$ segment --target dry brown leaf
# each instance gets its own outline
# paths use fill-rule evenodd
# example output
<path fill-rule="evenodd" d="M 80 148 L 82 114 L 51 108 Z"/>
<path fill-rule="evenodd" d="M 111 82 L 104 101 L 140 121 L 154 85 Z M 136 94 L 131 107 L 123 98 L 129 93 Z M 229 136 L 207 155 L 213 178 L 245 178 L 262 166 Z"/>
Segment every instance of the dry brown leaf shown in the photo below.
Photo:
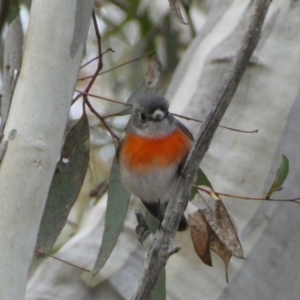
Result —
<path fill-rule="evenodd" d="M 162 69 L 162 66 L 160 62 L 156 56 L 153 56 L 150 61 L 148 67 L 148 68 L 144 77 L 145 84 L 147 88 L 157 88 L 159 87 Z"/>
<path fill-rule="evenodd" d="M 228 266 L 232 255 L 230 253 L 227 249 L 226 247 L 215 234 L 212 234 L 210 242 L 210 249 L 216 253 L 223 261 L 225 265 L 225 272 L 226 280 L 227 284 L 229 282 L 228 277 Z"/>
<path fill-rule="evenodd" d="M 200 210 L 198 210 L 188 215 L 189 222 L 191 229 L 191 236 L 194 246 L 196 252 L 200 259 L 207 265 L 212 266 L 211 256 L 209 247 L 210 245 L 210 241 L 212 233 L 213 233 L 208 223 Z"/>
<path fill-rule="evenodd" d="M 214 232 L 220 240 L 226 247 L 231 254 L 239 258 L 243 258 L 243 250 L 236 231 L 235 226 L 231 220 L 231 218 L 226 209 L 222 201 L 220 200 L 216 200 L 211 197 L 208 194 L 200 192 L 200 196 L 204 203 L 205 203 L 208 208 L 203 210 L 203 214 Z"/>
<path fill-rule="evenodd" d="M 181 14 L 180 5 L 180 1 L 178 0 L 169 0 L 169 4 L 172 12 L 176 19 L 181 23 L 187 25 L 188 23 L 189 22 L 185 22 Z"/>

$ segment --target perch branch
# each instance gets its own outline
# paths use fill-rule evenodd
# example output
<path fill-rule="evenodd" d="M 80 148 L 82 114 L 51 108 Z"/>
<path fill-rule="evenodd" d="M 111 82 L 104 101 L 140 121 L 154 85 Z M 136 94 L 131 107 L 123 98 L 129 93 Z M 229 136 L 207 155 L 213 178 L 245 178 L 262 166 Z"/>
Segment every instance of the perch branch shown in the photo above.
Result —
<path fill-rule="evenodd" d="M 214 134 L 235 92 L 252 54 L 259 40 L 263 23 L 271 0 L 256 0 L 255 5 L 254 12 L 251 18 L 250 23 L 241 46 L 229 66 L 228 70 L 223 79 L 222 84 L 212 108 L 197 135 L 196 140 L 183 169 L 182 175 L 178 180 L 171 197 L 172 201 L 169 202 L 162 225 L 163 230 L 159 230 L 153 237 L 153 241 L 146 250 L 146 256 L 143 273 L 132 299 L 137 300 L 150 300 L 156 283 L 169 257 L 169 252 L 178 226 L 186 205 L 186 199 L 188 199 L 189 190 L 193 182 L 199 165 L 208 148 Z"/>

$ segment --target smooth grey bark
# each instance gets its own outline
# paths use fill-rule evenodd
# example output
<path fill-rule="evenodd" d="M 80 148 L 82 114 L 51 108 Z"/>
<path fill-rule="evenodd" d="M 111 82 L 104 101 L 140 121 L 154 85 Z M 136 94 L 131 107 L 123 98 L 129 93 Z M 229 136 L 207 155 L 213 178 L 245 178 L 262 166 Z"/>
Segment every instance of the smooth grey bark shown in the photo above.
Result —
<path fill-rule="evenodd" d="M 93 1 L 78 0 L 74 1 L 70 0 L 60 1 L 34 0 L 31 7 L 29 27 L 27 32 L 21 68 L 13 97 L 9 115 L 4 132 L 4 140 L 9 140 L 7 150 L 2 161 L 0 171 L 0 284 L 0 299 L 19 300 L 24 299 L 27 276 L 33 253 L 40 221 L 54 170 L 60 153 L 61 145 L 75 85 L 90 22 L 93 5 Z"/>

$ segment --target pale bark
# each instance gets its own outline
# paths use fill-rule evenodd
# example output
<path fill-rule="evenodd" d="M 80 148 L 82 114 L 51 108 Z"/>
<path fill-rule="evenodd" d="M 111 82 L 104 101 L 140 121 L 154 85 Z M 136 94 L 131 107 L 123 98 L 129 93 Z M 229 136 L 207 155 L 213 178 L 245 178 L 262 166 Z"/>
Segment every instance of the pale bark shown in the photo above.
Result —
<path fill-rule="evenodd" d="M 262 32 L 262 37 L 235 95 L 222 121 L 223 125 L 246 130 L 258 129 L 259 133 L 251 134 L 239 133 L 219 128 L 201 166 L 217 191 L 240 195 L 261 197 L 268 190 L 280 163 L 281 154 L 287 155 L 291 163 L 289 175 L 282 191 L 278 194 L 277 198 L 291 198 L 299 195 L 300 165 L 299 150 L 300 146 L 299 127 L 300 100 L 297 96 L 299 90 L 300 40 L 300 1 L 277 0 L 272 2 Z M 297 258 L 300 238 L 299 228 L 300 222 L 298 205 L 289 203 L 276 203 L 232 200 L 227 198 L 224 202 L 229 212 L 236 222 L 246 259 L 242 261 L 232 257 L 229 268 L 229 284 L 225 282 L 224 263 L 213 254 L 213 268 L 204 265 L 196 255 L 189 232 L 177 233 L 174 245 L 183 248 L 167 262 L 167 289 L 168 299 L 176 300 L 183 299 L 236 299 L 251 300 L 255 299 L 276 300 L 299 298 L 300 262 Z M 223 76 L 240 42 L 250 18 L 254 3 L 250 0 L 209 0 L 210 9 L 205 25 L 183 56 L 166 95 L 167 99 L 172 102 L 171 111 L 203 120 L 215 96 Z M 138 200 L 130 205 L 123 231 L 110 259 L 99 275 L 89 279 L 89 274 L 49 258 L 42 263 L 28 285 L 26 300 L 40 300 L 46 293 L 49 299 L 106 299 L 129 299 L 140 276 L 144 253 L 137 240 L 134 230 L 136 223 L 133 210 L 140 208 Z M 104 223 L 106 195 L 85 216 L 78 230 L 56 255 L 77 265 L 92 268 L 100 245 L 102 233 L 99 229 Z M 194 132 L 199 125 L 195 121 L 184 122 Z M 189 212 L 195 211 L 196 207 L 189 205 Z"/>
<path fill-rule="evenodd" d="M 7 140 L 10 133 L 10 140 L 0 168 L 0 268 L 0 299 L 19 300 L 24 298 L 28 270 L 31 262 L 40 221 L 54 170 L 60 152 L 63 135 L 70 107 L 72 96 L 78 73 L 91 16 L 93 1 L 51 0 L 36 0 L 32 2 L 29 27 L 27 32 L 21 69 L 4 133 L 4 140 Z"/>

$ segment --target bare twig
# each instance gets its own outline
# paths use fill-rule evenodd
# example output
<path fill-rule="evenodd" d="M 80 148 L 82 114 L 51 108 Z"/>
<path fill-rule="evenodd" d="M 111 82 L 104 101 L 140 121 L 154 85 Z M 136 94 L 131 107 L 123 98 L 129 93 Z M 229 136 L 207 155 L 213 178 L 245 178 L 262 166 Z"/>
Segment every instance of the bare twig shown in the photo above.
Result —
<path fill-rule="evenodd" d="M 162 225 L 163 230 L 159 230 L 153 237 L 153 243 L 146 250 L 146 258 L 142 275 L 137 289 L 133 297 L 134 300 L 150 300 L 156 283 L 169 256 L 169 252 L 177 229 L 188 199 L 189 191 L 198 169 L 199 164 L 207 150 L 214 134 L 237 88 L 239 82 L 249 62 L 251 56 L 258 42 L 260 35 L 262 26 L 271 0 L 257 0 L 255 4 L 255 9 L 245 36 L 241 46 L 234 58 L 233 58 L 225 75 L 215 102 L 199 132 L 192 150 L 183 169 L 182 175 L 178 180 L 171 197 L 174 201 L 169 202 Z"/>
<path fill-rule="evenodd" d="M 257 133 L 258 131 L 258 129 L 252 130 L 243 130 L 230 127 L 222 125 L 218 125 L 219 127 L 233 131 L 244 133 Z M 174 116 L 188 120 L 194 121 L 196 122 L 203 123 L 203 121 L 199 120 L 194 118 L 188 117 L 181 115 L 173 113 L 172 113 Z"/>
<path fill-rule="evenodd" d="M 86 103 L 90 110 L 102 123 L 104 127 L 105 127 L 112 137 L 114 141 L 115 145 L 117 145 L 119 140 L 119 138 L 109 126 L 104 119 L 93 107 L 89 101 L 86 95 L 83 95 L 84 103 Z"/>
<path fill-rule="evenodd" d="M 136 210 L 136 212 L 135 212 L 138 224 L 136 228 L 136 232 L 140 243 L 145 245 L 145 243 L 149 241 L 148 237 L 150 236 L 150 230 L 142 213 L 140 210 Z"/>
<path fill-rule="evenodd" d="M 137 61 L 150 55 L 154 53 L 154 51 L 153 51 L 146 53 L 146 54 L 131 60 L 125 62 L 121 64 L 104 71 L 97 74 L 97 76 L 98 76 L 102 75 L 111 71 L 119 68 L 126 65 Z M 90 75 L 92 76 L 88 76 L 81 78 L 79 78 L 78 81 L 80 81 L 88 79 L 93 77 L 95 75 Z M 97 59 L 97 57 L 93 59 L 93 60 Z M 102 56 L 104 54 L 103 52 Z"/>
<path fill-rule="evenodd" d="M 46 253 L 39 249 L 35 249 L 36 256 L 44 255 L 52 258 L 64 263 L 81 270 L 86 272 L 90 272 L 90 270 L 83 268 L 74 264 L 61 259 L 50 254 Z"/>
<path fill-rule="evenodd" d="M 232 198 L 236 199 L 245 200 L 264 201 L 283 202 L 294 202 L 299 204 L 300 198 L 300 197 L 288 199 L 276 199 L 264 197 L 256 197 L 237 195 L 231 194 L 215 191 L 213 192 L 218 195 Z M 196 185 L 192 185 L 200 191 L 202 191 L 209 194 L 212 191 Z"/>
<path fill-rule="evenodd" d="M 99 73 L 103 66 L 102 58 L 103 54 L 102 55 L 101 37 L 97 23 L 95 12 L 93 10 L 92 17 L 92 18 L 96 34 L 98 49 L 98 58 L 99 56 L 97 68 L 89 83 L 88 84 L 85 89 L 85 93 L 88 93 L 93 85 Z M 72 104 L 76 102 L 76 101 L 83 95 L 79 94 L 72 100 Z"/>
<path fill-rule="evenodd" d="M 114 103 L 120 104 L 126 106 L 131 106 L 133 105 L 129 103 L 125 103 L 120 101 L 115 100 L 105 97 L 100 96 L 93 94 L 78 90 L 75 89 L 76 93 L 77 92 L 81 95 L 85 95 L 96 98 L 108 101 Z M 109 116 L 103 116 L 103 118 L 107 118 Z M 112 115 L 110 116 L 115 116 L 113 115 Z"/>
<path fill-rule="evenodd" d="M 92 18 L 96 34 L 98 49 L 98 63 L 97 68 L 95 72 L 90 81 L 86 87 L 84 92 L 80 92 L 73 100 L 73 104 L 81 95 L 83 99 L 83 105 L 87 105 L 93 114 L 97 116 L 103 125 L 108 131 L 111 135 L 115 143 L 116 146 L 117 144 L 119 139 L 117 135 L 112 131 L 104 119 L 93 107 L 89 101 L 88 98 L 89 91 L 93 85 L 99 73 L 103 66 L 102 57 L 103 56 L 101 44 L 101 37 L 97 23 L 95 12 L 93 10 L 92 17 Z M 85 108 L 83 108 L 83 111 L 85 111 Z"/>
<path fill-rule="evenodd" d="M 99 58 L 99 56 L 94 57 L 93 59 L 91 59 L 85 63 L 80 67 L 80 69 L 83 68 Z M 107 50 L 102 53 L 102 56 L 108 52 L 111 51 L 111 52 L 115 52 L 112 48 L 108 48 Z M 86 78 L 90 78 L 93 76 L 90 76 Z M 82 79 L 77 79 L 80 80 L 84 80 Z"/>
<path fill-rule="evenodd" d="M 83 92 L 85 91 L 75 90 L 77 92 L 81 94 L 88 95 L 88 96 L 100 99 L 114 103 L 115 103 L 126 106 L 132 106 L 134 105 L 130 103 L 126 103 L 108 98 L 89 93 Z M 258 132 L 257 128 L 256 130 L 246 130 L 238 129 L 226 126 L 220 125 L 219 126 L 219 127 L 233 131 L 244 133 L 256 133 Z M 185 116 L 173 113 L 172 113 L 174 116 L 188 120 L 194 121 L 196 122 L 203 123 L 203 121 L 190 117 Z M 103 119 L 115 116 L 117 114 L 113 113 L 109 113 L 111 114 L 104 115 L 103 118 Z"/>

